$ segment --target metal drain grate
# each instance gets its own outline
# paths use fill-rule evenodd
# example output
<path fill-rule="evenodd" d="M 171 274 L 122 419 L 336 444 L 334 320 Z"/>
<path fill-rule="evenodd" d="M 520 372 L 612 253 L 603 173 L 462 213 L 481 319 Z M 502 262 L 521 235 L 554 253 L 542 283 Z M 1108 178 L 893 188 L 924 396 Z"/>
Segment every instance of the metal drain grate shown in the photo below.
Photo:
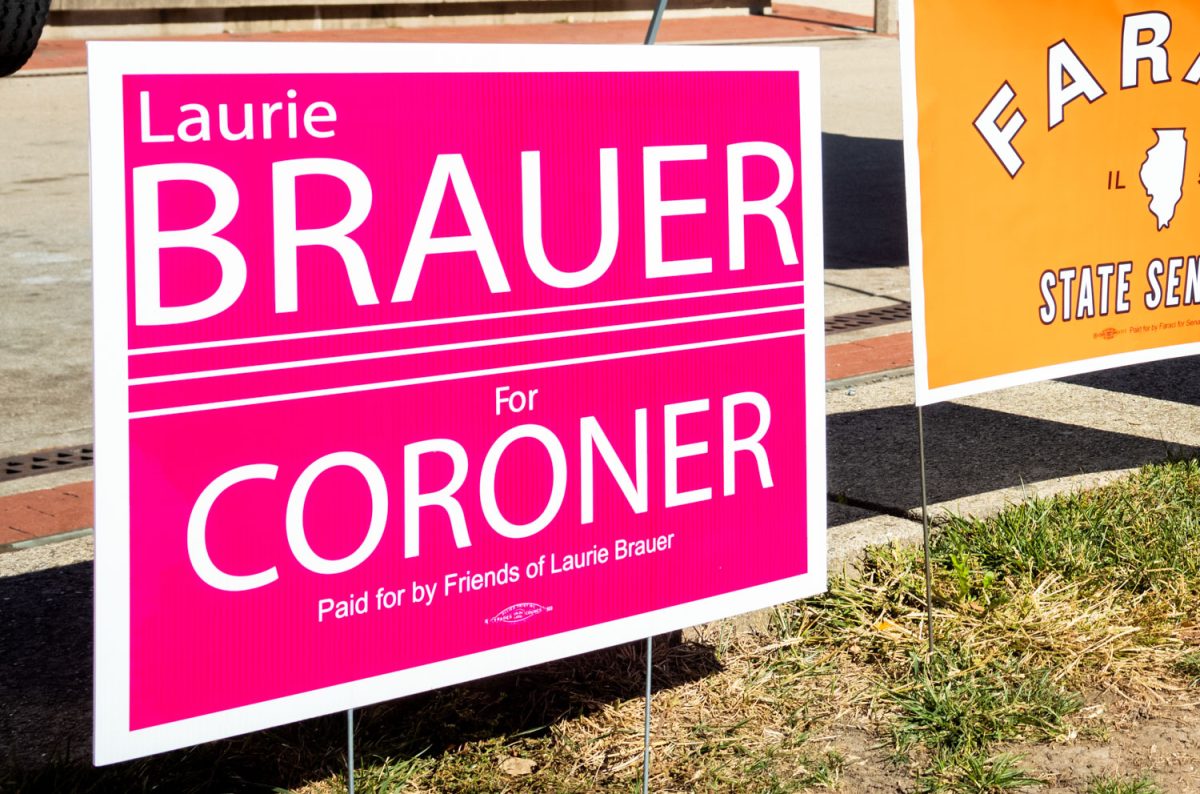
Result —
<path fill-rule="evenodd" d="M 93 462 L 93 445 L 82 446 L 41 451 L 25 455 L 0 458 L 3 463 L 3 471 L 0 475 L 0 482 L 56 471 L 90 466 Z"/>
<path fill-rule="evenodd" d="M 843 333 L 888 324 L 903 322 L 911 320 L 911 304 L 904 302 L 853 313 L 844 314 L 826 318 L 825 325 L 825 330 L 827 334 Z"/>

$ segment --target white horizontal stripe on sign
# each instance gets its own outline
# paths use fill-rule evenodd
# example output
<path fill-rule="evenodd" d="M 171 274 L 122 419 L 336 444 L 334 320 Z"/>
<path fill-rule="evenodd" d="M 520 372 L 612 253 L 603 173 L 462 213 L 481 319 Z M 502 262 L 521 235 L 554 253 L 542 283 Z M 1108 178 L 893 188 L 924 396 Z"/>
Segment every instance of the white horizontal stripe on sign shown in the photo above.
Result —
<path fill-rule="evenodd" d="M 144 385 L 317 366 L 374 360 L 406 356 L 556 339 L 718 320 L 764 315 L 804 309 L 804 303 L 708 314 L 569 330 L 428 346 L 422 347 L 282 362 L 136 378 L 129 381 L 130 386 Z"/>
<path fill-rule="evenodd" d="M 130 419 L 155 417 L 287 401 L 449 381 L 526 371 L 530 371 L 685 351 L 703 349 L 804 335 L 804 328 L 787 331 L 694 343 L 551 361 L 383 382 L 242 399 L 130 412 Z"/>
<path fill-rule="evenodd" d="M 733 295 L 804 287 L 805 281 L 799 280 L 746 287 L 678 294 L 663 295 L 584 304 L 577 304 L 504 312 L 448 317 L 417 321 L 272 335 L 129 349 L 129 356 L 149 355 L 265 343 L 279 342 L 423 327 L 541 315 L 657 303 L 661 302 Z"/>

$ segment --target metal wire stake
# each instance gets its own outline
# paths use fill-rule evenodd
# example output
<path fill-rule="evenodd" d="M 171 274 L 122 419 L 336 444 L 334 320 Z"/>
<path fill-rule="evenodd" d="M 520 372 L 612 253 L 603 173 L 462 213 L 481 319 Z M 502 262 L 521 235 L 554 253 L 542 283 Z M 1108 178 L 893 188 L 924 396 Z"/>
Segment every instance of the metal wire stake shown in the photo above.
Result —
<path fill-rule="evenodd" d="M 650 767 L 651 757 L 651 709 L 653 636 L 646 638 L 646 687 L 645 698 L 644 731 L 643 784 L 642 790 L 644 794 L 649 794 Z M 668 0 L 658 0 L 644 41 L 644 45 L 653 45 L 656 40 L 659 27 L 667 5 Z"/>
<path fill-rule="evenodd" d="M 655 43 L 660 24 L 667 5 L 667 0 L 658 0 L 646 36 L 644 43 L 646 45 L 651 45 Z"/>
<path fill-rule="evenodd" d="M 649 789 L 651 754 L 651 711 L 653 636 L 646 638 L 646 681 L 644 727 L 643 794 L 649 794 Z M 668 0 L 658 0 L 644 41 L 644 45 L 653 45 L 656 40 L 659 27 L 667 5 Z"/>
<path fill-rule="evenodd" d="M 355 782 L 354 775 L 355 771 L 354 754 L 354 734 L 353 709 L 347 709 L 347 735 L 348 757 L 348 788 L 349 794 L 355 794 Z"/>
<path fill-rule="evenodd" d="M 644 749 L 643 772 L 643 794 L 648 794 L 649 788 L 651 753 L 651 705 L 653 637 L 648 637 L 646 641 L 646 682 L 644 728 Z"/>
<path fill-rule="evenodd" d="M 923 538 L 927 623 L 928 652 L 931 657 L 935 651 L 934 634 L 934 618 L 932 594 L 932 571 L 928 509 L 925 443 L 925 436 L 923 422 L 923 411 L 921 406 L 917 406 L 921 491 L 921 508 L 923 531 Z"/>

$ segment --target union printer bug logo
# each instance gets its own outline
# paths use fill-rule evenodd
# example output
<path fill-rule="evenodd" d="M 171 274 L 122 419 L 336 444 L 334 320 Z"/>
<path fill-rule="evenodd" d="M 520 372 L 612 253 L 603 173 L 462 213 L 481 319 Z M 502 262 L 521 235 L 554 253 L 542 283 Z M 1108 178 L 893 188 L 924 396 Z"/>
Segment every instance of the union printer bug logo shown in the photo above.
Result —
<path fill-rule="evenodd" d="M 485 620 L 485 624 L 491 625 L 502 624 L 512 624 L 521 623 L 553 610 L 553 606 L 547 607 L 531 602 L 522 602 L 505 608 L 493 617 Z"/>

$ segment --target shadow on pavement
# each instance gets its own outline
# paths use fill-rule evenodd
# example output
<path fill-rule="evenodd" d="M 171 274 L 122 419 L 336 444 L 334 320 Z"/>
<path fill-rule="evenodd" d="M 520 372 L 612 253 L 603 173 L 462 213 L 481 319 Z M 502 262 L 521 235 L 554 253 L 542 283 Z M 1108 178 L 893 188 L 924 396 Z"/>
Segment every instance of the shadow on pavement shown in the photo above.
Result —
<path fill-rule="evenodd" d="M 935 504 L 1060 477 L 1130 468 L 1171 458 L 1196 456 L 1200 450 L 1145 438 L 949 403 L 925 407 L 926 452 L 929 503 Z M 897 406 L 828 416 L 828 492 L 856 504 L 883 506 L 885 512 L 920 510 L 920 475 L 916 409 L 911 406 Z"/>
<path fill-rule="evenodd" d="M 908 249 L 903 146 L 901 140 L 865 138 L 826 133 L 822 135 L 823 144 L 824 220 L 826 266 L 831 269 L 907 265 Z"/>
<path fill-rule="evenodd" d="M 296 788 L 344 771 L 346 721 L 341 713 L 97 769 L 92 769 L 92 564 L 83 563 L 0 579 L 0 792 L 85 791 L 275 791 Z M 639 641 L 355 710 L 356 744 L 363 757 L 400 758 L 455 752 L 466 742 L 494 737 L 541 733 L 558 721 L 597 711 L 611 703 L 643 696 L 645 684 L 645 642 Z M 685 640 L 677 632 L 654 638 L 654 691 L 667 691 L 715 673 L 722 668 L 711 645 Z"/>
<path fill-rule="evenodd" d="M 91 563 L 82 563 L 0 579 L 0 783 L 4 766 L 14 763 L 21 766 L 65 756 L 89 757 L 91 753 L 93 576 Z"/>
<path fill-rule="evenodd" d="M 1200 406 L 1200 357 L 1190 356 L 1102 371 L 1061 379 L 1065 382 L 1104 390 L 1193 405 Z M 1200 425 L 1200 415 L 1196 421 Z"/>

